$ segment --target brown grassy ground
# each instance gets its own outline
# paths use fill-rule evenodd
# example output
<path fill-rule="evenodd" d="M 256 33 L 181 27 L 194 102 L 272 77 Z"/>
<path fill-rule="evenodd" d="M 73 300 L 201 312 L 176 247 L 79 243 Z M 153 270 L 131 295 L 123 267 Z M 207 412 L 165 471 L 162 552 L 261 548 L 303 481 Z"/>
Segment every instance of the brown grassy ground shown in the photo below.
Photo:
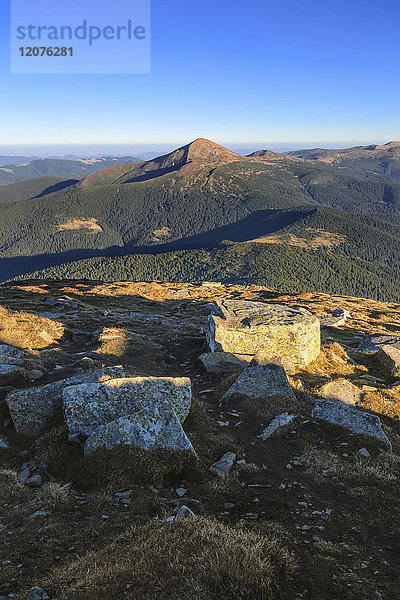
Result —
<path fill-rule="evenodd" d="M 36 441 L 18 436 L 2 424 L 7 415 L 3 402 L 0 435 L 12 448 L 1 452 L 0 492 L 1 518 L 0 594 L 15 593 L 18 600 L 25 600 L 32 584 L 48 586 L 52 598 L 92 599 L 209 597 L 234 598 L 285 598 L 292 600 L 364 600 L 396 598 L 397 592 L 400 473 L 400 398 L 396 381 L 381 370 L 372 358 L 357 353 L 359 339 L 371 333 L 400 334 L 400 305 L 320 294 L 280 295 L 260 287 L 147 283 L 46 282 L 3 285 L 1 342 L 27 347 L 18 331 L 21 323 L 27 333 L 44 328 L 54 335 L 55 342 L 30 350 L 45 374 L 34 386 L 68 376 L 90 366 L 124 364 L 128 375 L 190 376 L 195 400 L 184 427 L 199 455 L 195 463 L 160 453 L 155 455 L 124 449 L 84 461 L 79 446 L 68 443 L 64 426 L 56 422 L 51 433 Z M 271 402 L 266 406 L 233 401 L 220 407 L 220 397 L 234 377 L 208 376 L 196 358 L 207 349 L 201 328 L 207 319 L 209 302 L 222 297 L 241 298 L 305 306 L 318 316 L 340 307 L 351 311 L 352 317 L 343 328 L 323 330 L 323 347 L 319 360 L 291 378 L 297 394 L 303 391 L 313 395 L 325 382 L 345 377 L 366 392 L 361 407 L 381 415 L 383 426 L 393 445 L 393 454 L 368 439 L 357 438 L 340 429 L 324 425 L 310 418 L 310 405 L 300 403 L 299 417 L 264 443 L 258 436 L 273 416 L 293 407 Z M 36 456 L 45 463 L 57 482 L 39 490 L 23 488 L 14 479 L 22 463 Z M 227 450 L 234 450 L 245 463 L 236 466 L 224 482 L 213 478 L 207 468 Z M 45 300 L 67 296 L 78 303 L 78 309 L 67 308 L 55 321 L 32 315 L 51 310 Z M 160 522 L 185 503 L 201 518 L 178 529 Z M 147 575 L 147 593 L 138 584 L 122 589 L 134 579 L 138 560 Z M 114 492 L 132 488 L 132 504 L 125 508 L 115 501 Z M 167 573 L 176 581 L 184 576 L 187 552 L 192 579 L 177 585 L 173 597 Z M 298 562 L 289 589 L 285 589 L 292 564 L 283 548 L 287 548 Z M 192 546 L 185 527 L 198 529 L 198 547 Z M 170 550 L 162 555 L 152 549 L 165 543 Z M 174 490 L 181 485 L 189 491 L 180 499 Z M 359 455 L 360 448 L 366 447 L 372 456 L 367 460 Z M 265 543 L 266 565 L 256 553 Z M 231 551 L 244 561 L 227 561 Z M 60 485 L 73 482 L 72 490 L 66 493 Z M 37 509 L 52 513 L 31 518 Z M 253 556 L 251 571 L 243 554 Z M 268 566 L 270 560 L 277 566 L 272 576 Z M 0 390 L 0 402 L 7 392 Z"/>

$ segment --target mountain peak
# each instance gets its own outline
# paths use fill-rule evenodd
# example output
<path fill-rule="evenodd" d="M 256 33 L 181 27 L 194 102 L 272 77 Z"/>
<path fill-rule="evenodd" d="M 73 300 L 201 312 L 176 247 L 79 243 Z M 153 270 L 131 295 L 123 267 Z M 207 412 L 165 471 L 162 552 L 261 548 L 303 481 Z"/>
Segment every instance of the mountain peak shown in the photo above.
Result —
<path fill-rule="evenodd" d="M 196 140 L 176 151 L 185 150 L 186 158 L 187 162 L 195 161 L 196 162 L 204 162 L 211 163 L 229 161 L 237 159 L 239 155 L 212 141 L 204 138 L 197 138 Z"/>

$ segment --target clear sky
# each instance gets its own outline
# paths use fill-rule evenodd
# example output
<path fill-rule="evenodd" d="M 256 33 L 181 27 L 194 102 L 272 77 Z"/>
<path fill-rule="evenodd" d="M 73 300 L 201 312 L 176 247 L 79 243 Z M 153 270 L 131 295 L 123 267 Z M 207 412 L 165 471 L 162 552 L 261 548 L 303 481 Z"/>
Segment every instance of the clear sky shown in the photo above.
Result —
<path fill-rule="evenodd" d="M 23 146 L 30 144 L 177 144 L 186 143 L 197 137 L 206 137 L 221 143 L 252 148 L 294 144 L 298 146 L 368 143 L 381 143 L 400 138 L 399 91 L 400 38 L 399 34 L 400 0 L 152 0 L 152 70 L 150 75 L 11 75 L 9 71 L 9 0 L 0 0 L 0 112 L 1 116 L 0 149 L 12 144 Z"/>

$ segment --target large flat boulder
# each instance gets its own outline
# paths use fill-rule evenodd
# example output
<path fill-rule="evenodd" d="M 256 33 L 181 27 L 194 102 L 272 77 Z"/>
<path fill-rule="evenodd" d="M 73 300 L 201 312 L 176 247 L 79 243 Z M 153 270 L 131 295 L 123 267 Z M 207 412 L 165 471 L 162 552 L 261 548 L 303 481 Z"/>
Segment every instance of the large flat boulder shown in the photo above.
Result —
<path fill-rule="evenodd" d="M 209 318 L 209 326 L 206 334 L 208 343 L 212 352 L 221 351 L 237 354 L 250 355 L 254 356 L 262 352 L 268 358 L 280 357 L 291 359 L 296 367 L 303 368 L 318 357 L 320 350 L 320 320 L 304 308 L 294 308 L 282 305 L 239 300 L 225 300 L 217 304 Z"/>
<path fill-rule="evenodd" d="M 341 402 L 333 400 L 318 400 L 315 405 L 312 411 L 313 418 L 319 419 L 342 427 L 355 434 L 376 438 L 391 447 L 391 443 L 382 429 L 379 417 L 368 413 L 359 411 L 355 408 Z"/>
<path fill-rule="evenodd" d="M 147 377 L 113 379 L 100 384 L 86 384 L 74 386 L 64 389 L 63 396 L 64 416 L 70 435 L 86 437 L 91 435 L 100 425 L 104 425 L 124 416 L 128 416 L 145 409 L 157 407 L 172 410 L 181 422 L 188 416 L 191 403 L 191 382 L 189 378 Z"/>
<path fill-rule="evenodd" d="M 130 415 L 124 416 L 98 427 L 85 442 L 84 451 L 86 457 L 99 447 L 109 450 L 121 444 L 139 447 L 149 450 L 153 450 L 157 448 L 163 448 L 172 451 L 194 451 L 192 444 L 186 435 L 174 411 L 169 409 L 152 406 Z"/>
<path fill-rule="evenodd" d="M 239 376 L 233 384 L 223 396 L 220 401 L 227 400 L 235 396 L 243 396 L 254 400 L 274 398 L 282 396 L 297 404 L 297 399 L 289 382 L 285 371 L 283 367 L 279 365 L 271 363 L 265 363 L 256 359 L 254 359 Z"/>
<path fill-rule="evenodd" d="M 64 389 L 70 386 L 80 384 L 97 382 L 108 378 L 123 377 L 124 373 L 123 367 L 117 366 L 97 370 L 92 372 L 81 374 L 54 382 L 43 386 L 32 388 L 22 390 L 8 394 L 6 401 L 16 432 L 20 434 L 36 436 L 40 434 L 50 423 L 57 409 L 61 409 L 62 405 L 62 394 Z"/>

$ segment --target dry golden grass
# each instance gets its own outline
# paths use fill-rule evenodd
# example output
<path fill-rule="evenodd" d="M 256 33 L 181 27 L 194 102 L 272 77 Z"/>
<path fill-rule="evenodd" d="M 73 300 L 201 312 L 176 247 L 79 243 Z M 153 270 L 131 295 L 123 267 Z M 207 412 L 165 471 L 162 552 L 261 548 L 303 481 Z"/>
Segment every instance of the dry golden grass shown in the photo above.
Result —
<path fill-rule="evenodd" d="M 17 474 L 15 471 L 8 469 L 0 469 L 0 503 L 9 503 L 15 501 L 22 500 L 26 498 L 27 494 L 26 488 L 18 481 Z"/>
<path fill-rule="evenodd" d="M 373 392 L 367 392 L 364 397 L 362 403 L 362 407 L 366 409 L 392 418 L 398 420 L 400 419 L 400 386 L 396 386 L 393 388 L 384 389 Z"/>
<path fill-rule="evenodd" d="M 60 340 L 64 333 L 64 326 L 59 322 L 25 312 L 12 312 L 0 306 L 0 343 L 13 345 L 19 348 L 34 349 L 42 349 L 47 347 Z"/>
<path fill-rule="evenodd" d="M 295 567 L 291 554 L 277 542 L 257 533 L 234 528 L 205 518 L 197 517 L 174 523 L 154 521 L 142 526 L 128 530 L 111 545 L 97 552 L 89 552 L 85 556 L 62 569 L 55 570 L 49 580 L 43 584 L 53 597 L 63 600 L 114 600 L 118 598 L 141 600 L 185 600 L 189 598 L 193 600 L 278 599 L 285 588 Z"/>
<path fill-rule="evenodd" d="M 300 460 L 308 469 L 316 481 L 322 482 L 326 478 L 322 475 L 322 471 L 328 472 L 328 478 L 332 476 L 339 476 L 350 481 L 359 482 L 364 485 L 377 486 L 383 482 L 396 482 L 398 478 L 397 474 L 391 468 L 383 466 L 384 459 L 378 456 L 376 459 L 367 459 L 359 457 L 343 457 L 329 450 L 311 447 L 306 449 L 301 456 Z"/>
<path fill-rule="evenodd" d="M 50 508 L 62 505 L 67 503 L 68 495 L 61 484 L 50 482 L 38 489 L 35 494 L 30 501 L 30 505 L 35 508 Z"/>

